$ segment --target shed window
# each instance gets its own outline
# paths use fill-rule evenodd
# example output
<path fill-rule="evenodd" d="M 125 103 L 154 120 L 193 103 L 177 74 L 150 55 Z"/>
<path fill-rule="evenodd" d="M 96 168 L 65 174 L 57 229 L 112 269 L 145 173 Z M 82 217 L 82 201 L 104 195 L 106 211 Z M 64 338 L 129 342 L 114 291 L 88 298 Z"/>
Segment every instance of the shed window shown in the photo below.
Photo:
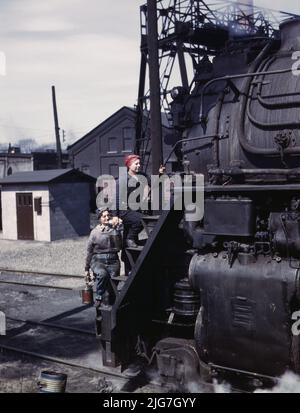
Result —
<path fill-rule="evenodd" d="M 32 206 L 32 194 L 30 193 L 17 193 L 17 205 L 18 207 L 27 206 Z"/>
<path fill-rule="evenodd" d="M 119 171 L 118 172 L 119 165 L 117 164 L 110 164 L 109 167 L 109 174 L 115 177 L 118 177 Z"/>
<path fill-rule="evenodd" d="M 133 128 L 127 127 L 125 128 L 123 128 L 123 152 L 132 152 L 133 148 L 132 149 L 132 144 L 133 140 L 134 132 Z"/>
<path fill-rule="evenodd" d="M 34 200 L 34 209 L 37 214 L 38 215 L 42 215 L 42 198 L 40 197 L 35 197 Z"/>

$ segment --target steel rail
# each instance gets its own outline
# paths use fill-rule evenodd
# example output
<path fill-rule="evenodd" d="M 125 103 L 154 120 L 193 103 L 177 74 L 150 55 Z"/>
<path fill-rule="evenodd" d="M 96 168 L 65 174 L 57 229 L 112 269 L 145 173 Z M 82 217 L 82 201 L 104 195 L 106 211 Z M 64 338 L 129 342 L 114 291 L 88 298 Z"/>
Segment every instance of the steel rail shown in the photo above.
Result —
<path fill-rule="evenodd" d="M 120 373 L 112 372 L 107 372 L 103 370 L 74 363 L 63 359 L 50 356 L 32 351 L 17 348 L 17 347 L 12 346 L 0 343 L 0 349 L 2 349 L 22 354 L 34 357 L 53 362 L 66 365 L 73 367 L 80 368 L 98 373 L 105 374 L 105 375 L 117 377 L 123 379 L 127 379 L 125 376 Z"/>
<path fill-rule="evenodd" d="M 48 361 L 73 367 L 90 371 L 104 375 L 109 377 L 110 376 L 118 378 L 122 380 L 126 383 L 131 378 L 122 373 L 107 371 L 100 369 L 86 366 L 68 361 L 60 358 L 54 357 L 28 350 L 20 349 L 16 347 L 5 344 L 0 344 L 0 349 L 2 349 L 13 352 L 18 353 L 37 358 Z M 215 389 L 214 384 L 199 379 L 199 386 L 204 386 L 208 389 L 209 387 L 213 393 Z M 242 393 L 249 393 L 248 391 L 242 390 L 235 387 L 231 386 L 231 392 Z M 155 386 L 160 389 L 165 386 L 162 384 L 155 382 L 148 383 L 152 386 Z M 8 319 L 16 321 L 21 321 L 28 322 L 24 320 L 19 320 L 8 317 Z M 37 323 L 35 322 L 27 321 L 30 323 Z M 167 389 L 168 385 L 169 384 L 165 383 Z M 41 324 L 38 321 L 37 324 Z"/>
<path fill-rule="evenodd" d="M 51 276 L 69 278 L 84 278 L 84 276 L 78 275 L 55 273 L 42 272 L 38 272 L 26 270 L 11 269 L 7 268 L 1 268 L 0 266 L 0 274 L 3 273 L 7 272 L 10 273 L 15 273 L 15 275 L 23 274 L 23 275 L 42 276 Z"/>
<path fill-rule="evenodd" d="M 41 321 L 19 319 L 6 316 L 6 319 L 12 321 L 27 324 L 39 326 L 54 328 L 78 333 L 82 334 L 89 335 L 96 337 L 94 333 L 90 331 L 81 329 L 74 327 L 65 326 L 60 324 L 53 323 Z"/>
<path fill-rule="evenodd" d="M 78 289 L 69 287 L 55 286 L 51 285 L 39 284 L 27 283 L 23 283 L 15 281 L 10 281 L 0 280 L 0 284 L 7 284 L 24 286 L 31 287 L 44 288 L 59 289 L 64 290 L 79 291 Z"/>

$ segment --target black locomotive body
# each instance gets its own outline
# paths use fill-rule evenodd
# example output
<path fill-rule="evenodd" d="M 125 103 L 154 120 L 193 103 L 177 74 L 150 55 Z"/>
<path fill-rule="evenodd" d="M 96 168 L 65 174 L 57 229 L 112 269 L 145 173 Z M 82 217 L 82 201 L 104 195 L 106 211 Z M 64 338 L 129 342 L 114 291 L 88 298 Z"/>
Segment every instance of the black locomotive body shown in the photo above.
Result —
<path fill-rule="evenodd" d="M 300 347 L 295 315 L 300 308 L 300 116 L 300 76 L 297 70 L 300 46 L 300 20 L 296 18 L 282 23 L 278 40 L 250 36 L 232 40 L 212 62 L 204 58 L 193 88 L 189 93 L 183 89 L 179 90 L 173 104 L 172 113 L 175 126 L 182 140 L 181 151 L 185 173 L 203 174 L 205 178 L 204 218 L 197 222 L 185 222 L 185 214 L 171 209 L 162 213 L 121 292 L 112 305 L 103 310 L 102 339 L 106 365 L 125 364 L 132 360 L 134 349 L 138 348 L 138 354 L 149 360 L 155 355 L 160 373 L 165 379 L 180 383 L 203 377 L 209 380 L 215 375 L 221 374 L 245 377 L 254 383 L 259 377 L 262 382 L 281 375 L 288 369 L 300 373 Z M 200 189 L 191 186 L 191 192 Z"/>
<path fill-rule="evenodd" d="M 300 246 L 299 219 L 299 154 L 299 95 L 300 79 L 293 66 L 300 39 L 300 20 L 293 19 L 281 25 L 281 43 L 267 42 L 248 67 L 244 76 L 227 75 L 228 80 L 214 80 L 200 92 L 202 105 L 201 121 L 207 135 L 215 135 L 211 141 L 211 151 L 202 171 L 207 177 L 208 183 L 205 193 L 205 212 L 201 242 L 196 245 L 200 250 L 192 259 L 189 270 L 190 282 L 195 289 L 201 291 L 201 321 L 196 329 L 196 345 L 201 359 L 207 363 L 268 376 L 279 376 L 289 368 L 299 372 L 299 346 L 297 332 L 292 329 L 293 315 L 299 308 L 299 250 Z M 214 108 L 208 109 L 203 103 L 210 87 L 218 87 L 222 82 Z M 185 155 L 191 162 L 191 169 L 197 168 L 197 145 L 194 140 L 194 153 Z M 241 55 L 250 54 L 254 51 L 250 44 Z M 191 128 L 188 138 L 200 132 Z M 206 237 L 214 237 L 212 241 Z"/>

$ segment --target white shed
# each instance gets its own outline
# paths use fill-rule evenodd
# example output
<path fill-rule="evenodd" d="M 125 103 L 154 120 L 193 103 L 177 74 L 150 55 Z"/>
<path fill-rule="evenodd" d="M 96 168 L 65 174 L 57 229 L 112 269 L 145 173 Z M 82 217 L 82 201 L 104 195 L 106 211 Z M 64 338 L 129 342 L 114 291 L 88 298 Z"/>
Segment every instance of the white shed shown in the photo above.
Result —
<path fill-rule="evenodd" d="M 75 169 L 59 169 L 57 170 L 43 170 L 17 173 L 0 180 L 1 192 L 3 239 L 49 241 L 78 236 L 88 235 L 90 231 L 90 200 L 93 187 L 96 179 Z"/>

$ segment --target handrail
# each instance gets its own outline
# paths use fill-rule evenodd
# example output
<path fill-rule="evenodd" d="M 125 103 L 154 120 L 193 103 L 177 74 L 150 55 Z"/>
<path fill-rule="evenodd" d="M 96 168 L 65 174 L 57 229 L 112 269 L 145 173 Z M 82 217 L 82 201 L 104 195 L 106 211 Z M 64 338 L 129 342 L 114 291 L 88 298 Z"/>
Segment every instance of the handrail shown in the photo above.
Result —
<path fill-rule="evenodd" d="M 221 136 L 219 135 L 214 134 L 210 135 L 204 135 L 196 137 L 190 138 L 185 138 L 177 141 L 173 146 L 169 154 L 166 159 L 163 163 L 162 166 L 165 166 L 169 159 L 172 154 L 176 148 L 180 143 L 188 142 L 196 140 L 207 139 L 212 139 L 218 137 L 220 138 Z"/>
<path fill-rule="evenodd" d="M 263 76 L 268 75 L 272 75 L 281 74 L 285 73 L 292 72 L 292 68 L 288 69 L 270 71 L 260 72 L 244 73 L 246 74 L 233 75 L 225 76 L 213 79 L 209 81 L 204 85 L 202 90 L 200 94 L 200 120 L 202 121 L 206 119 L 206 116 L 204 116 L 203 112 L 204 94 L 205 90 L 212 84 L 219 81 L 225 81 L 227 82 L 236 79 L 241 79 L 247 77 Z"/>

